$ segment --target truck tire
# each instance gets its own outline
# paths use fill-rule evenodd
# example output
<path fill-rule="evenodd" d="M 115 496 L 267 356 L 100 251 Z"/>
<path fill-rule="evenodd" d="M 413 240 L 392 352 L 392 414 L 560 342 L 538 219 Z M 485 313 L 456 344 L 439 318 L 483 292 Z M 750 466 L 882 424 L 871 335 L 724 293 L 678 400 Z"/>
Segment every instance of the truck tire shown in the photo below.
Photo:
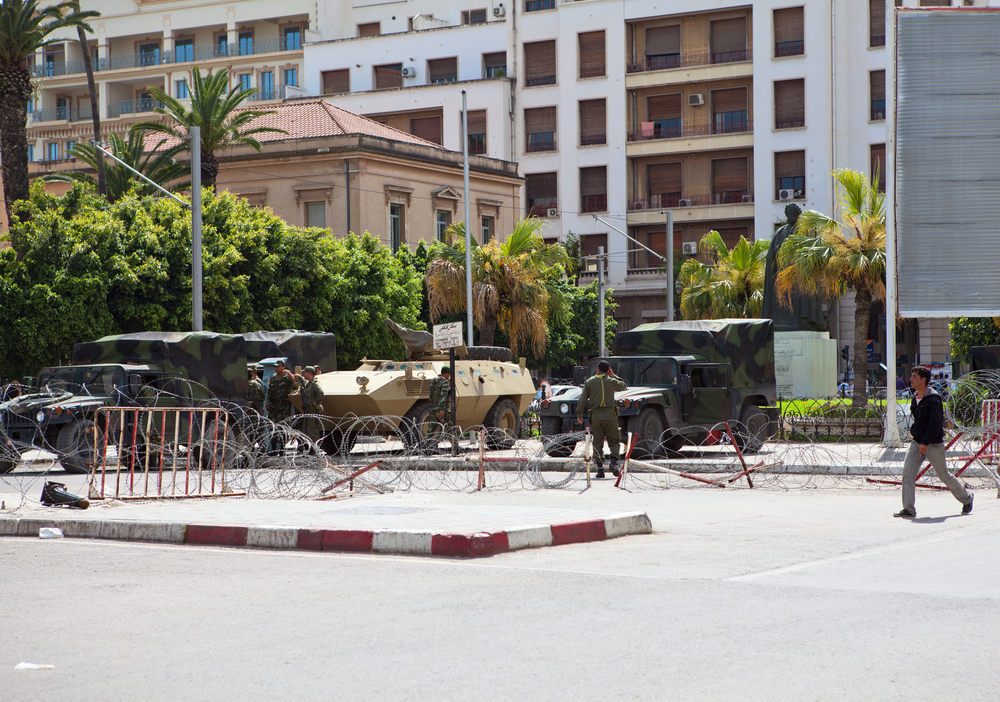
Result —
<path fill-rule="evenodd" d="M 103 434 L 91 419 L 78 419 L 66 425 L 60 430 L 57 440 L 57 452 L 60 464 L 67 473 L 87 474 L 91 472 L 91 466 L 86 465 L 93 462 L 95 445 L 101 441 L 101 445 L 98 456 L 104 455 Z"/>
<path fill-rule="evenodd" d="M 14 460 L 8 459 L 0 459 L 0 474 L 4 474 L 12 472 L 18 463 L 19 462 Z"/>
<path fill-rule="evenodd" d="M 320 446 L 326 454 L 333 456 L 342 455 L 347 456 L 355 446 L 358 435 L 358 431 L 349 431 L 345 433 L 341 430 L 337 429 L 329 432 L 320 440 Z"/>
<path fill-rule="evenodd" d="M 768 438 L 768 417 L 759 406 L 747 405 L 742 408 L 740 416 L 740 426 L 735 434 L 738 445 L 743 453 L 754 453 L 760 450 Z"/>
<path fill-rule="evenodd" d="M 418 400 L 402 418 L 399 430 L 401 439 L 406 449 L 411 450 L 422 446 L 427 433 L 430 422 L 430 400 Z M 445 422 L 446 427 L 450 419 L 446 415 Z"/>
<path fill-rule="evenodd" d="M 481 346 L 472 346 L 467 347 L 469 360 L 480 360 L 502 362 L 510 362 L 512 358 L 512 354 L 511 349 L 503 347 Z"/>
<path fill-rule="evenodd" d="M 578 441 L 569 434 L 561 433 L 562 420 L 558 417 L 541 417 L 542 442 L 545 453 L 551 457 L 565 458 L 570 456 L 576 448 Z"/>
<path fill-rule="evenodd" d="M 521 418 L 516 404 L 510 398 L 499 398 L 486 414 L 483 427 L 487 429 L 487 446 L 494 450 L 506 450 L 513 447 L 520 432 Z"/>
<path fill-rule="evenodd" d="M 664 448 L 661 442 L 664 430 L 663 418 L 655 407 L 647 407 L 642 410 L 639 415 L 630 418 L 628 422 L 628 431 L 637 436 L 636 442 L 633 451 L 633 456 L 640 458 L 659 457 L 664 455 Z"/>

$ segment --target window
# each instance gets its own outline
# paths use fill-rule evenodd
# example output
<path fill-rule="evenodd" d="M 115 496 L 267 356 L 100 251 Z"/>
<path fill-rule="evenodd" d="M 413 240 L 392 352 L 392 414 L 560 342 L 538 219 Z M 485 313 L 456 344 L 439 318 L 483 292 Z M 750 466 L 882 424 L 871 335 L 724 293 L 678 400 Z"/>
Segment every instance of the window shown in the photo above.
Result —
<path fill-rule="evenodd" d="M 555 0 L 525 0 L 525 12 L 530 12 L 549 9 L 554 9 L 555 5 Z"/>
<path fill-rule="evenodd" d="M 647 111 L 648 119 L 652 126 L 652 133 L 648 134 L 648 127 L 643 137 L 648 138 L 673 138 L 682 136 L 681 107 L 681 101 L 682 97 L 680 93 L 652 96 L 647 99 Z"/>
<path fill-rule="evenodd" d="M 238 80 L 240 85 L 242 89 L 247 90 L 251 89 L 252 74 L 248 73 L 238 75 Z"/>
<path fill-rule="evenodd" d="M 451 58 L 436 59 L 428 61 L 428 74 L 430 83 L 440 83 L 455 82 L 457 79 L 457 57 L 449 57 Z"/>
<path fill-rule="evenodd" d="M 774 153 L 774 164 L 776 180 L 776 200 L 782 200 L 801 199 L 805 197 L 805 156 L 804 151 Z"/>
<path fill-rule="evenodd" d="M 154 66 L 159 64 L 159 56 L 160 48 L 159 43 L 145 43 L 139 45 L 139 66 Z"/>
<path fill-rule="evenodd" d="M 55 75 L 56 54 L 45 54 L 45 73 L 46 77 L 51 77 Z"/>
<path fill-rule="evenodd" d="M 28 159 L 29 162 L 33 162 L 35 160 L 34 155 L 34 145 L 30 143 L 27 147 Z"/>
<path fill-rule="evenodd" d="M 584 256 L 594 257 L 598 255 L 601 247 L 606 255 L 609 252 L 606 232 L 601 234 L 589 234 L 580 236 L 581 252 Z M 588 264 L 593 263 L 588 261 Z"/>
<path fill-rule="evenodd" d="M 605 58 L 605 35 L 604 31 L 582 33 L 578 35 L 580 76 L 582 78 L 602 76 L 606 75 Z"/>
<path fill-rule="evenodd" d="M 679 161 L 671 163 L 651 164 L 647 166 L 647 185 L 648 201 L 647 208 L 668 208 L 678 207 L 682 192 L 682 165 Z"/>
<path fill-rule="evenodd" d="M 469 154 L 486 154 L 487 150 L 486 145 L 486 135 L 487 119 L 485 110 L 468 111 Z"/>
<path fill-rule="evenodd" d="M 51 161 L 59 159 L 59 144 L 56 142 L 51 142 L 46 145 L 46 159 Z"/>
<path fill-rule="evenodd" d="M 712 161 L 712 185 L 715 204 L 733 204 L 752 200 L 748 187 L 748 157 L 737 157 L 733 158 L 717 159 Z"/>
<path fill-rule="evenodd" d="M 340 70 L 324 71 L 321 73 L 323 85 L 323 90 L 324 94 L 328 94 L 345 93 L 350 92 L 350 74 L 349 69 L 338 69 Z"/>
<path fill-rule="evenodd" d="M 581 168 L 579 175 L 580 179 L 581 207 L 581 212 L 603 212 L 608 210 L 607 197 L 607 170 L 606 166 Z"/>
<path fill-rule="evenodd" d="M 656 27 L 647 29 L 645 36 L 645 47 L 644 54 L 646 63 L 645 70 L 658 70 L 677 67 L 681 66 L 680 55 L 680 25 L 666 27 Z"/>
<path fill-rule="evenodd" d="M 884 120 L 886 107 L 885 94 L 885 70 L 870 71 L 870 121 Z"/>
<path fill-rule="evenodd" d="M 507 60 L 506 52 L 491 53 L 483 54 L 484 70 L 484 78 L 506 77 Z"/>
<path fill-rule="evenodd" d="M 437 240 L 443 242 L 446 238 L 446 231 L 451 223 L 451 213 L 447 211 L 438 210 L 436 214 Z"/>
<path fill-rule="evenodd" d="M 775 43 L 775 56 L 780 57 L 800 55 L 804 53 L 804 33 L 803 10 L 802 6 L 793 8 L 779 9 L 773 11 Z"/>
<path fill-rule="evenodd" d="M 870 178 L 873 185 L 877 187 L 878 192 L 885 192 L 886 172 L 886 144 L 878 144 L 870 146 L 870 155 L 871 165 Z"/>
<path fill-rule="evenodd" d="M 880 46 L 884 46 L 886 41 L 885 19 L 886 11 L 886 0 L 869 0 L 869 46 L 873 47 Z"/>
<path fill-rule="evenodd" d="M 67 157 L 75 157 L 74 149 L 76 141 L 71 140 L 66 141 L 65 153 Z"/>
<path fill-rule="evenodd" d="M 556 84 L 556 45 L 555 40 L 529 43 L 524 44 L 526 71 L 526 86 L 533 86 Z"/>
<path fill-rule="evenodd" d="M 402 63 L 378 66 L 374 67 L 375 75 L 375 89 L 385 89 L 402 87 Z"/>
<path fill-rule="evenodd" d="M 487 23 L 487 14 L 485 9 L 476 10 L 463 11 L 462 16 L 462 23 L 466 25 Z"/>
<path fill-rule="evenodd" d="M 326 203 L 322 201 L 305 202 L 306 227 L 326 228 Z"/>
<path fill-rule="evenodd" d="M 64 120 L 69 118 L 69 102 L 68 98 L 59 97 L 57 100 L 56 119 Z"/>
<path fill-rule="evenodd" d="M 413 118 L 410 121 L 410 133 L 427 141 L 437 144 L 442 144 L 442 119 L 440 115 L 427 117 Z"/>
<path fill-rule="evenodd" d="M 283 50 L 299 50 L 302 48 L 301 35 L 301 27 L 297 25 L 283 28 L 283 46 Z"/>
<path fill-rule="evenodd" d="M 712 95 L 714 119 L 714 127 L 713 132 L 717 134 L 744 132 L 748 131 L 747 88 L 736 88 L 712 91 Z"/>
<path fill-rule="evenodd" d="M 606 102 L 604 98 L 595 100 L 585 100 L 579 102 L 581 145 L 605 144 L 607 142 L 606 135 Z"/>
<path fill-rule="evenodd" d="M 27 101 L 26 108 L 26 112 L 30 115 L 33 111 L 34 113 L 34 107 L 33 98 L 29 97 Z"/>
<path fill-rule="evenodd" d="M 557 193 L 557 172 L 526 174 L 526 183 L 527 215 L 542 217 L 550 216 L 548 211 L 553 210 L 553 216 L 557 215 L 558 202 Z"/>
<path fill-rule="evenodd" d="M 188 86 L 186 79 L 184 79 L 175 81 L 175 97 L 178 99 L 185 99 L 189 97 L 189 93 Z"/>
<path fill-rule="evenodd" d="M 215 36 L 215 52 L 216 56 L 227 56 L 229 52 L 228 33 L 222 33 Z"/>
<path fill-rule="evenodd" d="M 238 35 L 239 55 L 252 55 L 254 52 L 253 31 L 241 31 Z"/>
<path fill-rule="evenodd" d="M 160 104 L 152 98 L 151 93 L 144 91 L 138 93 L 135 112 L 148 112 L 153 110 L 155 106 Z"/>
<path fill-rule="evenodd" d="M 481 244 L 485 245 L 494 238 L 494 217 L 484 216 L 481 219 Z"/>
<path fill-rule="evenodd" d="M 393 253 L 398 252 L 403 241 L 404 231 L 404 212 L 402 204 L 390 204 L 390 246 Z"/>
<path fill-rule="evenodd" d="M 259 84 L 259 90 L 257 97 L 261 100 L 268 100 L 275 99 L 274 80 L 274 71 L 264 71 L 260 73 Z"/>
<path fill-rule="evenodd" d="M 804 127 L 804 78 L 796 80 L 778 81 L 774 82 L 775 118 L 775 128 L 780 129 Z"/>
<path fill-rule="evenodd" d="M 524 112 L 526 139 L 526 152 L 554 151 L 556 147 L 555 140 L 557 114 L 555 107 L 527 108 Z"/>
<path fill-rule="evenodd" d="M 297 68 L 283 69 L 283 79 L 284 85 L 289 86 L 297 86 Z"/>
<path fill-rule="evenodd" d="M 357 25 L 358 33 L 358 37 L 366 37 L 379 36 L 381 33 L 380 26 L 380 22 L 375 22 L 371 23 L 361 24 Z"/>
<path fill-rule="evenodd" d="M 175 63 L 190 62 L 194 60 L 194 39 L 177 39 L 174 44 L 174 55 Z"/>
<path fill-rule="evenodd" d="M 748 60 L 747 43 L 747 25 L 745 17 L 721 20 L 711 22 L 711 63 L 727 63 Z"/>

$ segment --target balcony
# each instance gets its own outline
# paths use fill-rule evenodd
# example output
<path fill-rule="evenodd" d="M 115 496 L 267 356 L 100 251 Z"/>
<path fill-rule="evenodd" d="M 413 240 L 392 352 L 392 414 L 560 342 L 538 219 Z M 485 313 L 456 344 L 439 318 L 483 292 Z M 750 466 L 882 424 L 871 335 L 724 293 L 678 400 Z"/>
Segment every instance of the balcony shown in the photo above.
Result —
<path fill-rule="evenodd" d="M 110 104 L 108 107 L 108 117 L 111 118 L 147 112 L 152 112 L 155 108 L 163 106 L 161 102 L 152 98 L 143 98 L 141 99 L 120 101 L 116 104 Z"/>
<path fill-rule="evenodd" d="M 787 129 L 805 127 L 804 117 L 799 117 L 799 118 L 779 120 L 776 120 L 775 127 L 777 129 Z"/>
<path fill-rule="evenodd" d="M 637 62 L 629 62 L 626 69 L 626 73 L 638 73 L 670 69 L 752 61 L 752 51 L 748 50 L 740 51 L 702 54 L 672 55 L 659 56 L 654 58 Z"/>
<path fill-rule="evenodd" d="M 528 135 L 528 141 L 526 147 L 526 153 L 532 153 L 554 151 L 556 150 L 556 141 L 552 132 L 544 132 L 542 133 L 533 133 Z"/>
<path fill-rule="evenodd" d="M 646 210 L 675 209 L 684 209 L 694 207 L 706 207 L 720 205 L 753 204 L 754 200 L 754 194 L 746 189 L 736 191 L 718 191 L 711 194 L 681 196 L 681 193 L 662 193 L 648 195 L 646 200 L 633 200 L 629 202 L 629 212 L 637 212 Z"/>
<path fill-rule="evenodd" d="M 602 134 L 603 135 L 592 135 L 588 137 L 581 137 L 581 146 L 598 145 L 602 145 L 607 143 L 606 135 Z"/>
<path fill-rule="evenodd" d="M 65 107 L 47 108 L 30 112 L 32 122 L 67 121 L 75 121 L 88 120 L 92 119 L 92 109 L 88 106 L 81 108 Z"/>
<path fill-rule="evenodd" d="M 607 205 L 607 194 L 598 194 L 596 195 L 586 195 L 582 196 L 582 212 L 586 213 L 595 212 L 606 212 L 608 208 Z"/>
<path fill-rule="evenodd" d="M 525 82 L 526 86 L 530 87 L 534 86 L 551 85 L 556 84 L 556 76 L 554 75 L 543 76 L 539 76 L 532 78 L 527 78 Z"/>
<path fill-rule="evenodd" d="M 733 204 L 754 203 L 754 198 L 753 193 L 745 190 L 736 190 L 734 191 L 718 191 L 713 193 L 712 198 L 715 201 L 711 204 Z"/>
<path fill-rule="evenodd" d="M 599 67 L 594 67 L 580 68 L 580 78 L 597 77 L 601 77 L 606 75 L 606 71 L 604 65 Z"/>
<path fill-rule="evenodd" d="M 653 209 L 671 209 L 680 207 L 680 202 L 682 198 L 680 192 L 675 192 L 671 193 L 656 193 L 648 195 L 646 200 L 634 200 L 629 203 L 629 211 Z"/>
<path fill-rule="evenodd" d="M 280 100 L 304 94 L 304 90 L 298 86 L 294 85 L 283 85 L 258 87 L 257 92 L 247 98 L 247 102 L 257 102 L 273 100 Z"/>
<path fill-rule="evenodd" d="M 679 129 L 674 127 L 668 128 L 659 128 L 643 129 L 637 132 L 629 132 L 626 139 L 630 142 L 652 140 L 669 139 L 726 134 L 748 133 L 753 131 L 753 122 L 748 120 L 723 123 L 717 123 L 706 125 L 684 125 Z"/>
<path fill-rule="evenodd" d="M 793 41 L 779 42 L 775 44 L 775 57 L 784 57 L 800 55 L 804 54 L 804 40 L 795 40 Z"/>

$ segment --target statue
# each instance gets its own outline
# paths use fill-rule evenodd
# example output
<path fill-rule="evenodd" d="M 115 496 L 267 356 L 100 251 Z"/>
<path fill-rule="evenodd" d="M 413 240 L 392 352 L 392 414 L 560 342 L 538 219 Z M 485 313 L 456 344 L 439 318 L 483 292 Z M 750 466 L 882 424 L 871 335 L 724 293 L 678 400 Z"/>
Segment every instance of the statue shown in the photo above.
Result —
<path fill-rule="evenodd" d="M 765 277 L 763 295 L 762 317 L 774 320 L 774 331 L 828 331 L 828 325 L 822 309 L 821 297 L 792 293 L 790 309 L 780 302 L 776 289 L 778 270 L 778 252 L 788 237 L 795 231 L 801 210 L 796 204 L 790 204 L 785 207 L 787 223 L 775 232 L 768 249 L 765 266 Z"/>

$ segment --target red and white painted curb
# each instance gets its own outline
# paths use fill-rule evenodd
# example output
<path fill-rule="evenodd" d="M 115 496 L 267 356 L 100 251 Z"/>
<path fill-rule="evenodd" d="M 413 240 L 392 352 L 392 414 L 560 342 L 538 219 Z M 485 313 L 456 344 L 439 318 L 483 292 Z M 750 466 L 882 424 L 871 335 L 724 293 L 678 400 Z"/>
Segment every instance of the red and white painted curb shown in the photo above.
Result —
<path fill-rule="evenodd" d="M 426 531 L 358 530 L 328 528 L 211 524 L 176 524 L 170 523 L 27 518 L 0 519 L 0 536 L 38 536 L 42 527 L 60 528 L 66 537 L 276 549 L 366 553 L 429 555 L 455 557 L 480 557 L 516 550 L 597 541 L 635 534 L 648 534 L 652 532 L 651 520 L 644 512 L 613 515 L 605 518 L 521 527 L 499 531 L 467 533 L 434 533 Z"/>

